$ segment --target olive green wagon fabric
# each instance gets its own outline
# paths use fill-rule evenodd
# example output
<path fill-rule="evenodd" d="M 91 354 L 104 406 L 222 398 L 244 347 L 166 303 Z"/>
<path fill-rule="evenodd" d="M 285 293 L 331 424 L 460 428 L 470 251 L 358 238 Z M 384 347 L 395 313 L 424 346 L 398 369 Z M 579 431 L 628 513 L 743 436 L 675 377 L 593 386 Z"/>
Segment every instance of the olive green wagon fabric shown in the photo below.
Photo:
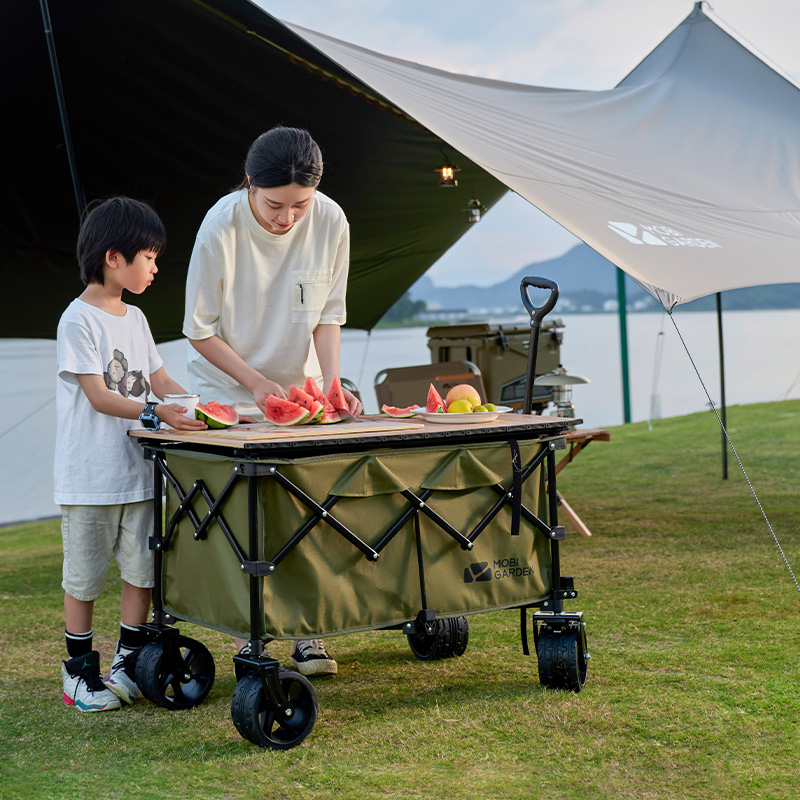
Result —
<path fill-rule="evenodd" d="M 408 490 L 418 496 L 427 489 L 432 491 L 425 504 L 461 533 L 467 536 L 501 497 L 491 486 L 512 487 L 511 450 L 507 444 L 494 443 L 463 448 L 448 446 L 400 450 L 373 451 L 368 454 L 268 461 L 287 479 L 319 505 L 336 498 L 328 513 L 373 548 L 411 504 L 401 492 Z M 263 580 L 263 637 L 304 638 L 385 627 L 412 620 L 423 607 L 413 516 L 373 561 L 322 519 Z M 518 536 L 511 536 L 511 508 L 508 504 L 480 534 L 472 550 L 466 550 L 433 520 L 420 512 L 419 521 L 427 604 L 439 616 L 455 616 L 542 600 L 551 587 L 549 539 L 523 518 Z M 193 524 L 183 516 L 164 559 L 164 607 L 178 618 L 249 637 L 249 580 L 216 521 L 209 526 L 206 539 L 195 541 Z M 272 560 L 306 522 L 314 517 L 314 512 L 271 477 L 258 477 L 258 553 L 250 558 Z M 230 459 L 171 453 L 167 465 L 185 491 L 200 478 L 215 499 L 233 474 L 234 464 Z M 248 550 L 247 481 L 238 477 L 220 511 L 242 549 Z M 522 503 L 541 518 L 544 506 L 543 477 L 541 467 L 524 483 Z M 520 446 L 524 465 L 534 459 L 542 444 L 522 442 Z M 179 502 L 173 488 L 168 486 L 167 519 L 171 518 Z M 195 499 L 193 507 L 201 520 L 209 509 L 205 499 Z"/>

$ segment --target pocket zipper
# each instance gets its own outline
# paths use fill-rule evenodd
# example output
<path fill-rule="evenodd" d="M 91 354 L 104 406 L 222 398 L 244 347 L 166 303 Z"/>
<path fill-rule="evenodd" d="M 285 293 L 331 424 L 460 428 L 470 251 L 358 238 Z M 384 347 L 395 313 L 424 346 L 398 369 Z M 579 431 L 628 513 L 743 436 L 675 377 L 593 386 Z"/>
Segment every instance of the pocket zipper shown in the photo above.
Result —
<path fill-rule="evenodd" d="M 301 305 L 304 304 L 304 289 L 303 284 L 299 282 L 298 285 L 300 289 L 300 301 Z"/>

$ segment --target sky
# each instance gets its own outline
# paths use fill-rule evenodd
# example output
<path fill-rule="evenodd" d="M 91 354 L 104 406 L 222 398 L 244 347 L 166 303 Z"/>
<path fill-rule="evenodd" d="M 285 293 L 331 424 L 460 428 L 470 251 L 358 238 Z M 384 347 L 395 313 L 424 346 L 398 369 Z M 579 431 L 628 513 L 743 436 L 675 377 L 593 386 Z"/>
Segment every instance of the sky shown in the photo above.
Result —
<path fill-rule="evenodd" d="M 291 4 L 254 0 L 273 16 L 382 53 L 457 73 L 542 86 L 599 91 L 613 87 L 692 12 L 693 0 L 506 0 L 501 4 L 475 0 L 307 0 Z M 559 256 L 579 242 L 575 237 L 526 201 L 509 192 L 426 273 L 437 286 L 490 285 L 500 282 L 526 265 Z M 794 0 L 716 0 L 703 4 L 706 11 L 769 62 L 800 82 L 800 49 L 796 46 L 800 25 L 800 5 Z"/>

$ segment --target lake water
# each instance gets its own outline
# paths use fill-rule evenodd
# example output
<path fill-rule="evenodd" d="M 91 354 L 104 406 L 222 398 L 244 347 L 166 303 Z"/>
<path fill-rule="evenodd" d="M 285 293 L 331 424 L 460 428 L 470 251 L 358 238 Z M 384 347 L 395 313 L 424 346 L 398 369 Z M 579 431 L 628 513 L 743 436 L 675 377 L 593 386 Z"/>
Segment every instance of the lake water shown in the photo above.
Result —
<path fill-rule="evenodd" d="M 46 340 L 0 340 L 0 524 L 58 515 L 60 509 L 52 503 L 52 466 L 55 419 L 54 399 L 55 342 Z M 724 313 L 724 338 L 726 369 L 726 400 L 729 405 L 800 398 L 800 311 L 733 311 Z M 708 401 L 673 324 L 667 314 L 645 313 L 628 316 L 629 362 L 632 420 L 636 421 L 680 415 L 707 409 Z M 618 316 L 612 314 L 582 315 L 551 315 L 564 321 L 561 357 L 568 372 L 589 378 L 591 383 L 574 387 L 573 398 L 577 413 L 590 428 L 622 424 L 623 420 Z M 375 376 L 383 368 L 429 363 L 426 327 L 363 332 L 343 330 L 341 373 L 359 386 L 367 413 L 378 411 L 373 386 Z M 721 399 L 715 312 L 682 312 L 678 309 L 673 316 L 715 404 Z M 187 388 L 184 340 L 158 346 L 169 374 Z"/>

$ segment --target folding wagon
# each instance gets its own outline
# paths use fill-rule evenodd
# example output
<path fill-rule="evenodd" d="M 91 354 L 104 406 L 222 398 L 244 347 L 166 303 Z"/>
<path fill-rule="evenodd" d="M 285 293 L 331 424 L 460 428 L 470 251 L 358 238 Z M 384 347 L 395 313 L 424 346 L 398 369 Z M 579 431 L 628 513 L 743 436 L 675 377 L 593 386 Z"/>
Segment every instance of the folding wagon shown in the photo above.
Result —
<path fill-rule="evenodd" d="M 167 709 L 183 709 L 202 703 L 212 687 L 216 667 L 204 645 L 179 633 L 174 621 L 183 620 L 250 640 L 250 654 L 233 656 L 238 680 L 230 706 L 234 724 L 242 736 L 266 748 L 287 749 L 300 744 L 316 724 L 318 702 L 311 682 L 265 655 L 264 643 L 274 639 L 322 638 L 358 631 L 396 629 L 406 635 L 413 654 L 424 661 L 463 655 L 468 645 L 468 615 L 498 609 L 519 609 L 523 652 L 528 653 L 529 608 L 541 684 L 578 691 L 585 684 L 588 654 L 582 612 L 564 612 L 563 601 L 577 597 L 572 578 L 561 575 L 560 548 L 565 529 L 558 524 L 555 456 L 576 420 L 500 412 L 467 424 L 365 417 L 333 425 L 277 429 L 266 423 L 198 433 L 133 431 L 154 466 L 157 512 L 151 547 L 155 552 L 154 620 L 145 627 L 151 635 L 136 662 L 136 680 L 144 696 Z M 532 338 L 548 308 L 532 307 L 523 281 L 523 298 L 532 314 Z M 166 484 L 166 515 L 162 522 L 160 499 Z"/>

